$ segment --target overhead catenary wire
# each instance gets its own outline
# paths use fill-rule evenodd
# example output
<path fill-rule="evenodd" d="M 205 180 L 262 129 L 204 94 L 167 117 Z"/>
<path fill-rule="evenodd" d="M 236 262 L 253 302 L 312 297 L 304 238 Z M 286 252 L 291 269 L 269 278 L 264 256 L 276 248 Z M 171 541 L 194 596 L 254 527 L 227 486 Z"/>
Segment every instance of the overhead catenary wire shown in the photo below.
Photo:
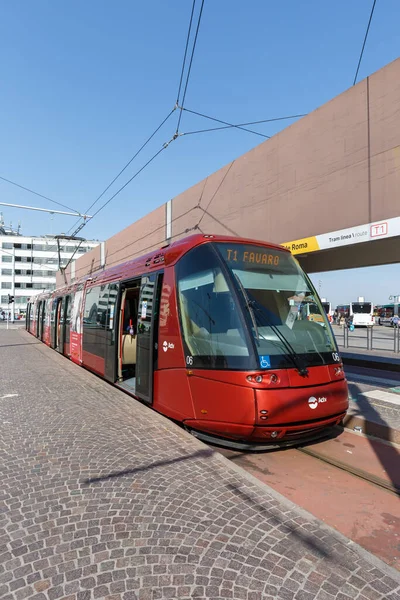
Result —
<path fill-rule="evenodd" d="M 125 165 L 89 207 L 86 213 L 88 213 L 93 207 L 104 195 L 122 174 L 130 165 L 133 161 L 142 151 L 168 120 L 176 109 L 176 107 L 174 107 L 141 146 Z M 77 226 L 80 221 L 80 219 L 68 230 L 69 234 Z M 90 218 L 92 218 L 96 215 L 94 215 Z"/>
<path fill-rule="evenodd" d="M 86 212 L 88 213 L 93 207 L 104 195 L 121 175 L 129 166 L 166 122 L 172 114 L 179 106 L 179 102 L 185 70 L 187 56 L 194 15 L 196 0 L 193 0 L 192 8 L 189 23 L 187 36 L 182 64 L 179 84 L 178 88 L 176 104 L 167 116 L 132 157 L 90 206 Z M 184 103 L 188 85 L 199 28 L 204 4 L 204 0 L 202 2 L 197 24 L 196 32 L 184 89 L 182 104 Z M 149 163 L 148 163 L 137 173 L 115 194 L 104 204 L 100 211 L 127 186 Z M 87 224 L 87 219 L 78 226 L 79 220 L 68 230 L 69 234 L 75 227 L 74 236 L 78 232 Z M 179 123 L 175 135 L 172 139 L 176 139 L 178 131 Z M 90 218 L 92 219 L 100 212 L 99 210 Z M 180 111 L 179 124 L 182 111 Z M 150 162 L 156 157 L 154 156 L 149 162 Z"/>
<path fill-rule="evenodd" d="M 185 85 L 181 103 L 178 107 L 180 109 L 178 121 L 176 129 L 176 133 L 178 133 L 180 124 L 182 117 L 182 112 L 184 105 L 186 97 L 187 90 L 190 77 L 193 60 L 197 42 L 198 34 L 200 26 L 204 5 L 204 0 L 202 1 L 199 14 L 197 24 L 196 31 L 192 48 L 191 56 L 187 73 Z"/>
<path fill-rule="evenodd" d="M 178 137 L 175 134 L 172 139 L 161 147 L 142 167 L 135 172 L 133 176 L 110 197 L 93 215 L 92 218 L 99 214 L 108 204 L 128 186 L 148 165 L 160 154 L 168 147 L 170 143 Z M 72 236 L 74 236 L 86 225 L 86 221 L 75 230 Z"/>
<path fill-rule="evenodd" d="M 266 119 L 255 121 L 217 127 L 180 133 L 180 136 L 184 136 L 208 132 L 218 131 L 233 128 L 243 127 L 248 125 L 261 124 L 269 122 L 273 122 L 283 120 L 287 120 L 307 116 L 307 112 L 303 114 L 300 114 L 281 117 Z"/>
<path fill-rule="evenodd" d="M 195 8 L 196 0 L 193 0 L 191 13 L 188 30 L 185 48 L 181 71 L 180 80 L 178 88 L 177 98 L 176 100 L 176 104 L 178 107 L 179 102 L 183 79 L 185 69 L 187 53 L 188 48 L 189 44 L 191 29 L 193 20 L 193 16 Z"/>
<path fill-rule="evenodd" d="M 0 176 L 0 180 L 4 181 L 10 184 L 41 198 L 49 201 L 57 205 L 67 209 L 76 213 L 80 213 L 77 210 L 72 208 L 49 197 L 35 191 L 27 187 L 17 183 L 2 176 Z"/>
<path fill-rule="evenodd" d="M 223 176 L 219 184 L 211 198 L 208 203 L 205 209 L 203 209 L 199 203 L 199 207 L 203 212 L 197 224 L 197 227 L 200 227 L 200 225 L 212 202 L 222 186 L 225 180 L 233 166 L 235 162 L 235 160 L 233 160 L 229 166 L 226 172 Z"/>
<path fill-rule="evenodd" d="M 269 139 L 271 137 L 248 129 L 244 129 L 242 125 L 257 124 L 301 117 L 306 116 L 306 114 L 299 114 L 256 121 L 237 125 L 228 123 L 219 119 L 190 110 L 182 108 L 183 110 L 214 121 L 224 123 L 223 127 L 214 128 L 178 134 L 176 133 L 170 141 L 161 149 L 136 173 L 97 211 L 94 214 L 92 218 L 94 217 L 126 187 L 158 154 L 174 140 L 181 136 L 204 132 L 230 128 L 236 128 L 243 129 L 248 132 L 256 134 Z M 135 155 L 130 162 L 136 157 L 141 150 L 171 115 L 173 111 L 171 111 L 167 117 L 155 132 L 148 139 L 139 151 Z M 75 231 L 73 235 L 75 235 L 83 228 L 81 227 Z M 94 203 L 87 209 L 89 210 L 93 207 Z"/>
<path fill-rule="evenodd" d="M 190 135 L 196 133 L 201 133 L 208 130 L 200 130 L 195 132 L 179 133 L 179 128 L 182 116 L 183 110 L 210 120 L 223 124 L 224 127 L 217 127 L 208 129 L 211 131 L 228 128 L 237 128 L 262 137 L 268 139 L 270 136 L 246 128 L 241 124 L 237 125 L 194 111 L 185 108 L 184 103 L 185 103 L 196 47 L 203 11 L 205 0 L 202 0 L 200 9 L 197 20 L 197 24 L 188 68 L 185 83 L 183 86 L 186 65 L 189 49 L 190 40 L 197 0 L 193 0 L 185 46 L 178 89 L 176 105 L 163 121 L 117 175 L 89 207 L 88 212 L 100 200 L 115 182 L 165 123 L 175 110 L 179 109 L 179 115 L 177 128 L 175 134 L 171 140 L 160 149 L 122 186 L 94 213 L 90 220 L 96 216 L 142 172 L 173 140 L 182 135 Z M 286 117 L 279 117 L 275 119 L 268 119 L 249 123 L 255 124 L 277 120 L 282 120 L 288 118 L 296 118 L 305 115 L 293 115 Z M 75 230 L 72 235 L 74 236 L 90 221 L 85 219 Z M 181 97 L 182 87 L 183 89 L 182 100 Z M 80 222 L 78 221 L 75 226 Z"/>
<path fill-rule="evenodd" d="M 222 179 L 216 191 L 213 195 L 205 210 L 198 204 L 185 213 L 174 218 L 172 221 L 177 220 L 196 209 L 200 209 L 203 213 L 195 226 L 186 230 L 182 233 L 188 232 L 195 229 L 200 229 L 200 225 L 205 215 L 208 214 L 207 211 L 212 201 L 219 190 L 229 172 L 235 161 L 233 161 L 229 167 L 227 172 Z M 95 216 L 108 203 L 137 176 L 159 153 L 169 145 L 170 142 L 164 145 L 152 158 L 149 162 L 144 165 L 131 179 L 124 184 L 121 189 L 117 191 L 115 195 L 108 200 L 93 216 Z M 296 115 L 292 115 L 274 118 L 253 122 L 251 123 L 260 123 L 301 117 L 306 115 L 304 114 L 298 114 Z M 164 228 L 165 224 L 148 233 L 141 238 L 135 240 L 124 247 L 124 249 L 134 244 Z M 122 247 L 111 253 L 110 257 L 122 251 Z M 131 255 L 139 254 L 149 248 L 145 248 Z M 110 266 L 119 262 L 118 260 L 107 264 Z M 171 141 L 179 137 L 175 134 Z M 226 127 L 238 127 L 235 125 L 229 125 Z M 215 119 L 212 117 L 205 117 L 208 118 Z M 219 127 L 214 129 L 220 129 Z"/>
<path fill-rule="evenodd" d="M 357 79 L 362 59 L 366 43 L 368 36 L 369 31 L 376 3 L 376 0 L 373 0 L 373 4 L 371 10 L 369 19 L 361 51 L 356 71 L 353 83 L 353 87 L 356 83 Z"/>
<path fill-rule="evenodd" d="M 230 127 L 235 128 L 254 134 L 262 137 L 266 139 L 270 139 L 270 136 L 266 135 L 244 127 L 230 123 L 220 119 L 195 111 L 182 107 L 178 107 L 183 111 L 214 121 Z"/>

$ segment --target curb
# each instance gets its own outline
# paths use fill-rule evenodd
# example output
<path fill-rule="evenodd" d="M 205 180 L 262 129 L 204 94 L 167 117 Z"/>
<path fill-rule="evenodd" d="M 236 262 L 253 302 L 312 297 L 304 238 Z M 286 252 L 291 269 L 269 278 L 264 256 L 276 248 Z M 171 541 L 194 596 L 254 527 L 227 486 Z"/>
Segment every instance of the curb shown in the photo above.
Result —
<path fill-rule="evenodd" d="M 341 352 L 340 354 L 344 364 L 346 365 L 355 366 L 378 369 L 379 370 L 400 372 L 400 359 L 396 359 L 391 357 L 377 356 L 370 357 L 367 355 L 350 354 L 350 353 Z"/>
<path fill-rule="evenodd" d="M 388 425 L 367 420 L 363 417 L 358 415 L 353 415 L 348 413 L 343 420 L 343 425 L 345 429 L 353 430 L 358 427 L 364 435 L 377 438 L 388 442 L 400 445 L 400 431 L 391 428 Z"/>

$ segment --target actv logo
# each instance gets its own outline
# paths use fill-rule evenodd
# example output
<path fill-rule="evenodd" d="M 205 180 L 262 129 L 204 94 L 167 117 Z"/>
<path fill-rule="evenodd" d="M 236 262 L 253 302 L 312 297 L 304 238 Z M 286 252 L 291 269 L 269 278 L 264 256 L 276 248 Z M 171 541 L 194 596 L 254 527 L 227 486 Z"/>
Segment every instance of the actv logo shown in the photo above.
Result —
<path fill-rule="evenodd" d="M 325 397 L 321 397 L 317 399 L 316 397 L 310 397 L 308 400 L 309 407 L 312 409 L 316 409 L 319 403 L 322 403 L 327 402 L 327 398 Z"/>

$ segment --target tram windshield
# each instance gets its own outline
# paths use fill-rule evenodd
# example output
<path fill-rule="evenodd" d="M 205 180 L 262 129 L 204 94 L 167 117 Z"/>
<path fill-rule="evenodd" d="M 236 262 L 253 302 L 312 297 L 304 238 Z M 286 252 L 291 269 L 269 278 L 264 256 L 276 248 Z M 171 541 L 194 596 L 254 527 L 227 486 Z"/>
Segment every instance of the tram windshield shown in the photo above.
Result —
<path fill-rule="evenodd" d="M 325 312 L 311 283 L 294 258 L 287 252 L 254 245 L 218 243 L 199 246 L 184 256 L 177 265 L 178 302 L 187 363 L 195 367 L 247 369 L 299 367 L 299 363 L 308 366 L 332 363 L 337 349 Z"/>
<path fill-rule="evenodd" d="M 333 355 L 337 350 L 331 329 L 328 322 L 326 313 L 310 281 L 290 253 L 265 247 L 242 244 L 217 244 L 219 251 L 233 276 L 237 281 L 252 321 L 252 333 L 261 367 L 278 367 L 299 365 L 299 360 L 305 366 L 319 365 L 333 362 Z"/>

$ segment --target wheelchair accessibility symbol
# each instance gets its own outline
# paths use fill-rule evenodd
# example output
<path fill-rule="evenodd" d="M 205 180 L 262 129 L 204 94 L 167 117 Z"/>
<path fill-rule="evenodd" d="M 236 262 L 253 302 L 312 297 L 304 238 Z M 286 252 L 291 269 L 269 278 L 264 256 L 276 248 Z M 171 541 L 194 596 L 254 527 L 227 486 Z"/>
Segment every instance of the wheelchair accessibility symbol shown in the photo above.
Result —
<path fill-rule="evenodd" d="M 270 356 L 268 355 L 264 355 L 259 357 L 260 363 L 261 368 L 270 368 L 271 366 Z"/>

